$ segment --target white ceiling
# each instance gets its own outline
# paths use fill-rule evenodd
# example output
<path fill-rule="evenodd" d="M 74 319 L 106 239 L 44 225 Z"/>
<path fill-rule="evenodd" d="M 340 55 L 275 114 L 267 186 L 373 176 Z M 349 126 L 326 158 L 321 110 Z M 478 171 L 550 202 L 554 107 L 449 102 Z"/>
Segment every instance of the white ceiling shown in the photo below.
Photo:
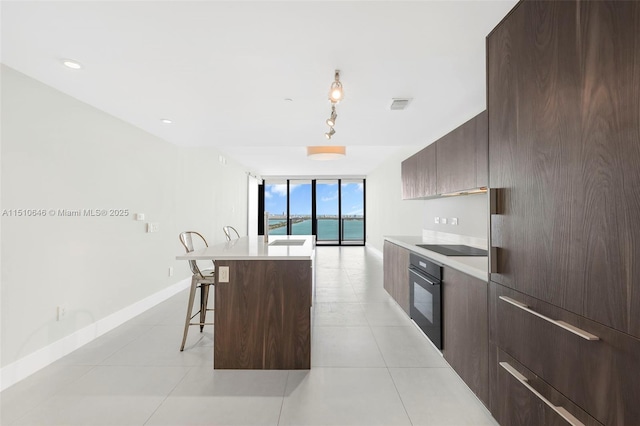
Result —
<path fill-rule="evenodd" d="M 254 173 L 262 175 L 365 175 L 400 147 L 415 146 L 416 151 L 485 109 L 485 37 L 517 1 L 473 1 L 256 1 L 1 1 L 2 63 L 179 146 L 213 146 Z M 324 122 L 331 112 L 327 93 L 335 70 L 340 69 L 346 97 L 337 107 L 338 117 L 331 144 L 347 146 L 347 159 L 322 163 L 306 159 L 306 145 L 329 145 L 323 134 L 329 129 Z M 410 97 L 412 101 L 406 111 L 389 111 L 391 98 Z M 84 70 L 73 71 L 61 66 L 61 58 L 71 58 L 84 64 Z M 170 126 L 159 121 L 166 117 L 174 121 Z"/>

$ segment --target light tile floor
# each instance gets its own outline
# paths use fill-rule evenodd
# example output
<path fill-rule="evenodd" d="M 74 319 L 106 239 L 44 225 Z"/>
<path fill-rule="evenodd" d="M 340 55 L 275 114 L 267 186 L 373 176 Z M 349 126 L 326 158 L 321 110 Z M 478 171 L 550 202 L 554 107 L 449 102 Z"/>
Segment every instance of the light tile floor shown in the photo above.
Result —
<path fill-rule="evenodd" d="M 382 287 L 382 260 L 363 247 L 318 247 L 317 252 L 317 284 L 312 333 L 312 369 L 301 371 L 213 371 L 213 327 L 206 327 L 202 334 L 192 326 L 185 351 L 179 351 L 187 299 L 186 291 L 177 295 L 6 390 L 0 394 L 0 425 L 393 425 L 497 425 L 488 412 Z"/>

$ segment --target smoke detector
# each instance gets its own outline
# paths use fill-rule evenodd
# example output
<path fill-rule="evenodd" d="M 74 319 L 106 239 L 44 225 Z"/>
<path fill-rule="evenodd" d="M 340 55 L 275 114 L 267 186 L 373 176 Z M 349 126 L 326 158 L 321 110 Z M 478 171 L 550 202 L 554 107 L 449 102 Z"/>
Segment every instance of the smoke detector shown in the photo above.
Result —
<path fill-rule="evenodd" d="M 393 98 L 390 106 L 390 110 L 402 110 L 406 109 L 411 100 L 410 98 Z"/>

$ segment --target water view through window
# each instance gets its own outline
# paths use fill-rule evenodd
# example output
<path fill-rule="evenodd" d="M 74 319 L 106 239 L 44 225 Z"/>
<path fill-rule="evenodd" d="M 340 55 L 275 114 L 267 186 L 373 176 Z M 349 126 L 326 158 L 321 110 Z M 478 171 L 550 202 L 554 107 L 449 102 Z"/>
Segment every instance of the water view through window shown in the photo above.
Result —
<path fill-rule="evenodd" d="M 264 188 L 264 203 L 265 209 L 270 215 L 269 226 L 271 235 L 311 235 L 315 229 L 318 243 L 343 244 L 363 244 L 365 228 L 364 203 L 364 180 L 360 179 L 350 180 L 300 180 L 266 181 Z M 315 184 L 315 203 L 313 188 Z"/>

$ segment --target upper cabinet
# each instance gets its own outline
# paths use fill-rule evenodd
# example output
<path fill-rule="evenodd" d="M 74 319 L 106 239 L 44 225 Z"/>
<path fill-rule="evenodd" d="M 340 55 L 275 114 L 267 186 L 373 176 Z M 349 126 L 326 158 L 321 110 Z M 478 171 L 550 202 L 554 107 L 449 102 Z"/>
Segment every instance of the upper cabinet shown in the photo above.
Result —
<path fill-rule="evenodd" d="M 488 141 L 487 122 L 487 112 L 484 111 L 437 141 L 437 169 L 436 194 L 442 194 L 472 189 L 487 185 L 487 145 Z"/>
<path fill-rule="evenodd" d="M 432 144 L 402 162 L 401 168 L 402 180 L 402 199 L 417 199 L 436 195 L 436 145 Z"/>
<path fill-rule="evenodd" d="M 524 0 L 487 38 L 490 187 L 496 191 L 492 193 L 491 237 L 492 261 L 491 280 L 640 338 L 640 149 L 640 2 L 606 1 L 537 2 Z"/>
<path fill-rule="evenodd" d="M 447 193 L 462 191 L 488 186 L 488 150 L 487 113 L 484 111 L 443 137 L 407 159 L 402 164 L 403 199 L 416 199 L 425 198 Z"/>

